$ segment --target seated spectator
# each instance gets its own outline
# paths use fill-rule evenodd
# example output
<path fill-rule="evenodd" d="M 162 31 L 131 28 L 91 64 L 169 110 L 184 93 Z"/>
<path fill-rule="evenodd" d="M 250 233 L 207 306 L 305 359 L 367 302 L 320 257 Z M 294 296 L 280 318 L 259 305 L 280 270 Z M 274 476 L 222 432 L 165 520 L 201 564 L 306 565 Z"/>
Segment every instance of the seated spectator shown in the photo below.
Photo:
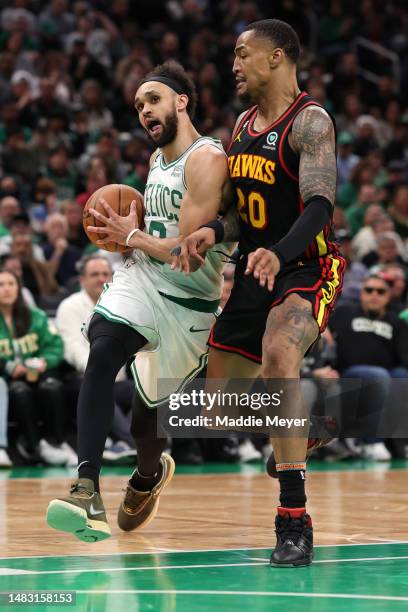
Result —
<path fill-rule="evenodd" d="M 98 189 L 102 187 L 108 183 L 107 174 L 101 169 L 96 169 L 94 170 L 89 170 L 87 175 L 86 186 L 85 191 L 81 193 L 77 196 L 76 200 L 83 208 L 87 201 L 92 194 Z"/>
<path fill-rule="evenodd" d="M 328 323 L 337 344 L 337 368 L 343 378 L 356 378 L 362 380 L 359 402 L 358 414 L 362 424 L 363 432 L 367 432 L 366 442 L 363 448 L 364 457 L 381 460 L 391 458 L 382 441 L 375 439 L 382 408 L 389 395 L 391 378 L 408 378 L 408 325 L 387 308 L 391 298 L 390 286 L 381 276 L 370 276 L 365 281 L 361 292 L 359 304 L 344 304 L 337 307 Z"/>
<path fill-rule="evenodd" d="M 363 185 L 373 183 L 375 175 L 375 171 L 370 162 L 365 159 L 361 159 L 354 167 L 352 171 L 348 182 L 340 184 L 337 193 L 337 197 L 336 201 L 339 207 L 347 209 L 357 201 L 358 195 L 360 190 Z"/>
<path fill-rule="evenodd" d="M 349 182 L 351 174 L 357 163 L 359 162 L 360 158 L 353 153 L 353 144 L 354 140 L 352 135 L 348 132 L 343 131 L 339 135 L 337 140 L 338 150 L 337 160 L 338 178 L 338 184 L 339 186 Z"/>
<path fill-rule="evenodd" d="M 347 266 L 344 272 L 342 294 L 341 292 L 340 302 L 349 301 L 358 301 L 359 299 L 362 285 L 368 273 L 368 270 L 364 264 L 355 260 L 354 250 L 352 246 L 351 235 L 348 230 L 340 230 L 336 232 L 336 241 L 339 243 L 341 252 L 347 262 Z"/>
<path fill-rule="evenodd" d="M 82 83 L 81 92 L 82 104 L 87 113 L 88 121 L 88 127 L 89 131 L 94 132 L 102 131 L 111 128 L 113 125 L 113 117 L 111 111 L 105 106 L 104 97 L 104 92 L 100 84 L 95 80 L 87 80 Z"/>
<path fill-rule="evenodd" d="M 5 196 L 0 199 L 0 238 L 10 234 L 10 228 L 13 218 L 21 212 L 21 208 L 19 202 L 15 197 L 11 196 Z"/>
<path fill-rule="evenodd" d="M 406 270 L 401 266 L 392 264 L 381 267 L 383 268 L 377 273 L 387 281 L 390 286 L 391 298 L 388 307 L 388 309 L 398 314 L 404 309 L 407 295 L 407 281 Z"/>
<path fill-rule="evenodd" d="M 42 247 L 51 272 L 60 286 L 66 286 L 70 279 L 76 276 L 76 262 L 81 258 L 81 251 L 78 247 L 70 245 L 67 240 L 68 228 L 68 223 L 66 217 L 59 213 L 53 213 L 47 217 L 44 226 L 46 240 Z"/>
<path fill-rule="evenodd" d="M 39 161 L 29 147 L 27 141 L 29 137 L 25 135 L 22 127 L 16 126 L 8 130 L 6 140 L 6 145 L 3 151 L 3 167 L 5 172 L 19 176 L 22 180 L 28 184 L 34 181 L 39 172 Z"/>
<path fill-rule="evenodd" d="M 58 285 L 53 276 L 46 262 L 37 260 L 34 256 L 34 247 L 39 245 L 33 245 L 30 235 L 26 234 L 21 234 L 15 236 L 11 245 L 10 254 L 16 257 L 20 260 L 23 272 L 23 284 L 29 289 L 37 303 L 45 296 L 55 295 L 58 291 Z"/>
<path fill-rule="evenodd" d="M 53 181 L 56 187 L 56 195 L 58 200 L 61 201 L 75 197 L 77 178 L 77 173 L 70 159 L 68 150 L 65 146 L 61 145 L 53 150 L 50 155 L 46 172 L 46 176 Z"/>
<path fill-rule="evenodd" d="M 357 259 L 360 259 L 372 251 L 376 250 L 378 246 L 377 239 L 378 234 L 395 229 L 394 228 L 392 221 L 386 214 L 381 205 L 373 204 L 367 207 L 364 215 L 363 224 L 364 224 L 354 237 L 352 241 L 352 245 Z"/>
<path fill-rule="evenodd" d="M 4 270 L 0 274 L 0 364 L 1 372 L 9 384 L 10 412 L 18 424 L 20 434 L 17 444 L 17 448 L 24 458 L 30 461 L 42 460 L 49 464 L 76 464 L 77 458 L 74 452 L 64 440 L 64 427 L 65 423 L 63 386 L 55 370 L 63 359 L 63 347 L 61 339 L 49 322 L 45 313 L 41 310 L 28 308 L 23 299 L 18 279 L 14 274 Z"/>
<path fill-rule="evenodd" d="M 388 208 L 388 212 L 395 225 L 396 232 L 404 239 L 408 239 L 408 185 L 400 185 L 396 190 Z"/>
<path fill-rule="evenodd" d="M 358 192 L 357 201 L 347 209 L 346 214 L 350 229 L 353 236 L 359 231 L 363 224 L 363 220 L 368 206 L 375 204 L 380 206 L 381 202 L 380 192 L 374 184 L 370 183 L 366 183 L 361 186 Z"/>
<path fill-rule="evenodd" d="M 91 255 L 83 257 L 79 264 L 79 275 L 81 290 L 72 294 L 61 302 L 56 313 L 56 325 L 64 343 L 64 359 L 75 371 L 79 376 L 69 378 L 69 394 L 74 397 L 75 405 L 83 375 L 87 365 L 90 349 L 89 344 L 82 332 L 83 325 L 89 318 L 105 284 L 111 280 L 112 270 L 109 263 L 105 257 L 98 255 Z M 111 460 L 123 459 L 135 456 L 135 447 L 133 438 L 130 432 L 131 404 L 134 388 L 133 382 L 127 378 L 123 368 L 119 373 L 115 383 L 115 410 L 111 436 L 117 441 L 107 452 Z"/>
<path fill-rule="evenodd" d="M 0 468 L 12 467 L 12 462 L 8 454 L 8 438 L 7 434 L 8 422 L 8 388 L 5 379 L 0 376 Z"/>
<path fill-rule="evenodd" d="M 69 244 L 81 250 L 87 246 L 89 242 L 83 227 L 83 208 L 76 200 L 66 200 L 61 207 L 61 211 L 64 215 L 67 222 L 67 239 Z"/>
<path fill-rule="evenodd" d="M 361 261 L 369 268 L 376 265 L 381 266 L 392 264 L 396 264 L 405 265 L 405 248 L 400 236 L 395 232 L 391 231 L 387 231 L 377 236 L 377 250 L 369 252 Z"/>
<path fill-rule="evenodd" d="M 14 216 L 9 225 L 10 233 L 0 238 L 0 256 L 2 256 L 10 253 L 12 249 L 12 245 L 16 238 L 23 236 L 27 236 L 32 244 L 32 254 L 35 260 L 42 262 L 45 260 L 43 252 L 40 246 L 34 243 L 33 238 L 33 229 L 31 225 L 30 220 L 27 214 L 23 212 Z"/>
<path fill-rule="evenodd" d="M 29 308 L 35 308 L 36 306 L 34 298 L 31 292 L 27 287 L 23 286 L 23 271 L 22 264 L 19 258 L 12 255 L 6 255 L 1 258 L 0 264 L 2 271 L 9 271 L 15 274 L 19 280 L 21 286 L 21 290 L 24 301 Z"/>

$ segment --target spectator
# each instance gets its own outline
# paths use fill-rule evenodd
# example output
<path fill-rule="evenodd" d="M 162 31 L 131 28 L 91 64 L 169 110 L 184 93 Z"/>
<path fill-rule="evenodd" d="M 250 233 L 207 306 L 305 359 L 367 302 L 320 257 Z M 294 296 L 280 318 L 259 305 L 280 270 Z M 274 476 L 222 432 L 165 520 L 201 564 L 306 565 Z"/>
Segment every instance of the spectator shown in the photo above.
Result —
<path fill-rule="evenodd" d="M 67 223 L 67 239 L 69 244 L 81 250 L 89 244 L 89 241 L 83 228 L 83 208 L 76 200 L 68 200 L 63 202 L 61 207 L 61 211 L 64 215 Z"/>
<path fill-rule="evenodd" d="M 66 217 L 60 213 L 53 213 L 47 217 L 44 227 L 46 235 L 46 240 L 42 246 L 45 258 L 48 263 L 49 269 L 60 286 L 66 286 L 70 279 L 76 276 L 76 262 L 81 258 L 81 251 L 78 247 L 68 244 L 68 223 Z"/>
<path fill-rule="evenodd" d="M 34 255 L 34 246 L 39 246 L 32 244 L 30 235 L 26 234 L 17 234 L 13 239 L 9 253 L 20 260 L 23 272 L 23 284 L 29 289 L 37 303 L 41 303 L 42 298 L 49 296 L 54 295 L 58 292 L 58 286 L 47 264 L 43 261 L 36 259 Z"/>
<path fill-rule="evenodd" d="M 83 106 L 87 114 L 88 128 L 90 132 L 104 131 L 112 127 L 113 123 L 113 117 L 111 111 L 105 106 L 104 99 L 104 92 L 97 80 L 85 80 L 81 87 L 81 96 Z"/>
<path fill-rule="evenodd" d="M 65 419 L 63 403 L 63 387 L 55 371 L 61 362 L 63 355 L 62 341 L 48 320 L 46 315 L 42 310 L 28 308 L 23 299 L 18 279 L 14 274 L 8 271 L 1 271 L 0 276 L 0 349 L 1 369 L 9 384 L 10 404 L 10 412 L 17 421 L 20 435 L 16 446 L 24 458 L 30 461 L 42 460 L 49 464 L 76 464 L 77 458 L 74 452 L 64 440 L 64 429 Z M 41 430 L 39 423 L 40 418 L 44 422 Z"/>
<path fill-rule="evenodd" d="M 377 460 L 389 459 L 390 455 L 381 441 L 369 439 L 376 435 L 376 431 L 383 406 L 389 395 L 391 378 L 408 378 L 408 325 L 387 308 L 391 298 L 390 286 L 385 279 L 375 275 L 367 278 L 362 288 L 359 305 L 345 304 L 338 306 L 328 324 L 337 344 L 337 368 L 343 378 L 355 378 L 362 379 L 359 406 L 359 413 L 364 433 L 367 437 L 363 450 L 365 457 Z"/>
<path fill-rule="evenodd" d="M 356 203 L 351 206 L 346 212 L 347 219 L 350 226 L 350 229 L 353 236 L 357 233 L 362 226 L 364 217 L 368 206 L 374 204 L 380 205 L 380 191 L 371 183 L 366 183 L 361 186 L 358 193 L 358 197 Z"/>
<path fill-rule="evenodd" d="M 400 185 L 396 190 L 391 202 L 388 208 L 388 212 L 394 222 L 396 232 L 404 239 L 408 239 L 408 185 Z"/>
<path fill-rule="evenodd" d="M 388 309 L 398 314 L 404 309 L 407 296 L 407 281 L 406 270 L 401 266 L 393 264 L 381 267 L 383 268 L 377 274 L 386 280 L 390 286 L 391 297 L 388 305 Z"/>
<path fill-rule="evenodd" d="M 0 256 L 10 253 L 12 249 L 12 245 L 16 238 L 23 236 L 27 236 L 32 244 L 32 253 L 34 258 L 38 261 L 44 261 L 44 256 L 41 248 L 33 242 L 33 237 L 32 228 L 29 217 L 26 213 L 22 212 L 14 216 L 9 224 L 10 233 L 0 238 Z"/>
<path fill-rule="evenodd" d="M 1 270 L 5 271 L 9 271 L 13 273 L 18 279 L 21 287 L 21 291 L 24 301 L 29 308 L 35 308 L 36 306 L 34 298 L 31 292 L 27 287 L 23 286 L 23 271 L 22 264 L 19 258 L 12 255 L 5 255 L 1 260 Z"/>
<path fill-rule="evenodd" d="M 363 226 L 356 234 L 351 242 L 357 259 L 360 259 L 366 255 L 371 251 L 375 251 L 377 248 L 377 235 L 386 231 L 392 231 L 394 226 L 391 220 L 386 214 L 381 205 L 373 204 L 368 206 L 364 213 Z"/>
<path fill-rule="evenodd" d="M 352 135 L 345 131 L 340 133 L 337 140 L 338 148 L 337 162 L 338 176 L 338 186 L 349 182 L 350 176 L 353 170 L 360 158 L 353 153 L 353 144 L 354 140 Z"/>
<path fill-rule="evenodd" d="M 351 238 L 351 233 L 347 230 L 340 230 L 336 232 L 336 241 L 339 243 L 341 252 L 347 262 L 347 266 L 344 273 L 342 293 L 340 298 L 340 302 L 349 301 L 354 302 L 359 300 L 362 285 L 368 273 L 368 271 L 365 265 L 359 261 L 356 261 L 355 258 Z"/>
<path fill-rule="evenodd" d="M 18 201 L 15 197 L 11 196 L 5 196 L 0 199 L 0 238 L 10 234 L 10 229 L 11 223 L 13 219 L 17 214 L 21 213 L 21 209 L 20 205 Z"/>
<path fill-rule="evenodd" d="M 112 270 L 109 263 L 104 257 L 97 255 L 90 255 L 83 258 L 79 264 L 79 275 L 81 290 L 72 294 L 61 302 L 58 308 L 56 316 L 56 324 L 64 343 L 64 359 L 80 375 L 70 379 L 71 393 L 75 398 L 79 391 L 79 386 L 87 365 L 89 354 L 89 344 L 81 331 L 83 325 L 89 318 L 105 284 L 111 280 Z M 123 460 L 135 456 L 134 441 L 130 431 L 131 403 L 134 390 L 133 381 L 127 379 L 125 373 L 122 369 L 116 380 L 115 387 L 115 398 L 116 402 L 114 420 L 111 435 L 118 441 L 104 454 L 111 460 Z M 124 412 L 129 416 L 124 417 Z"/>
<path fill-rule="evenodd" d="M 57 199 L 61 201 L 65 199 L 73 198 L 76 192 L 77 174 L 76 170 L 71 162 L 67 148 L 63 146 L 59 146 L 51 152 L 48 162 L 48 166 L 46 172 L 47 177 L 53 181 L 56 187 L 56 191 Z"/>
<path fill-rule="evenodd" d="M 405 262 L 405 249 L 402 241 L 400 237 L 396 232 L 390 231 L 386 231 L 378 236 L 377 241 L 378 246 L 376 251 L 373 251 L 367 254 L 362 260 L 365 265 L 370 268 L 375 265 L 382 266 L 392 264 L 400 264 L 404 266 Z"/>

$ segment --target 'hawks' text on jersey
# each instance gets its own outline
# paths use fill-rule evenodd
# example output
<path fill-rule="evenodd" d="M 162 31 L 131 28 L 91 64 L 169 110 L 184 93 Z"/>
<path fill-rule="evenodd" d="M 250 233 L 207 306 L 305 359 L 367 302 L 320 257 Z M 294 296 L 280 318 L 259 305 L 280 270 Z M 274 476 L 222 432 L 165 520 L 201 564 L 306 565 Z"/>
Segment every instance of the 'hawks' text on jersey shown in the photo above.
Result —
<path fill-rule="evenodd" d="M 258 107 L 253 107 L 245 114 L 236 130 L 228 152 L 229 169 L 231 178 L 238 195 L 238 208 L 240 219 L 240 236 L 239 251 L 246 254 L 259 248 L 272 246 L 285 236 L 304 209 L 304 205 L 299 190 L 299 157 L 289 145 L 288 138 L 293 122 L 298 113 L 306 107 L 312 105 L 321 106 L 303 91 L 281 117 L 265 130 L 256 133 L 253 126 Z M 299 259 L 312 259 L 338 251 L 331 239 L 332 231 L 329 223 L 316 237 Z"/>

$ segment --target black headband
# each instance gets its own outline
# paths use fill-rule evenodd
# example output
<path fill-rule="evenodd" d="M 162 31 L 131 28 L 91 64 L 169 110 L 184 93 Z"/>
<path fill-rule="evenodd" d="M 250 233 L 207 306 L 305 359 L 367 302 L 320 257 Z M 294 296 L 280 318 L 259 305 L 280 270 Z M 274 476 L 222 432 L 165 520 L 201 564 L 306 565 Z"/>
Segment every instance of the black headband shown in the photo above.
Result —
<path fill-rule="evenodd" d="M 186 93 L 184 89 L 180 83 L 175 79 L 163 76 L 152 76 L 142 80 L 139 86 L 145 83 L 153 81 L 159 82 L 164 84 L 174 90 L 178 94 L 182 94 Z"/>

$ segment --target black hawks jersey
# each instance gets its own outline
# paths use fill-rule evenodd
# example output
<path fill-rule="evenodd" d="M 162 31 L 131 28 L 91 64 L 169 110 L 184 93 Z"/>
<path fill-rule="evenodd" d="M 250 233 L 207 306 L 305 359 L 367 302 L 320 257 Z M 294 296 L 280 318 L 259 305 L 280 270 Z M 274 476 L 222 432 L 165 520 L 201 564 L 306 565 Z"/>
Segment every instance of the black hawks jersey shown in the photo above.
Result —
<path fill-rule="evenodd" d="M 304 205 L 299 190 L 299 157 L 288 144 L 288 136 L 295 118 L 300 111 L 311 105 L 322 106 L 306 93 L 302 92 L 280 118 L 262 132 L 255 132 L 253 125 L 257 111 L 256 105 L 247 111 L 236 129 L 228 151 L 229 170 L 238 198 L 237 203 L 240 220 L 240 233 L 239 250 L 246 255 L 260 247 L 270 247 L 285 236 L 304 209 Z M 336 245 L 331 241 L 332 231 L 329 223 L 316 237 L 303 254 L 299 254 L 299 259 L 314 259 L 337 251 Z"/>

